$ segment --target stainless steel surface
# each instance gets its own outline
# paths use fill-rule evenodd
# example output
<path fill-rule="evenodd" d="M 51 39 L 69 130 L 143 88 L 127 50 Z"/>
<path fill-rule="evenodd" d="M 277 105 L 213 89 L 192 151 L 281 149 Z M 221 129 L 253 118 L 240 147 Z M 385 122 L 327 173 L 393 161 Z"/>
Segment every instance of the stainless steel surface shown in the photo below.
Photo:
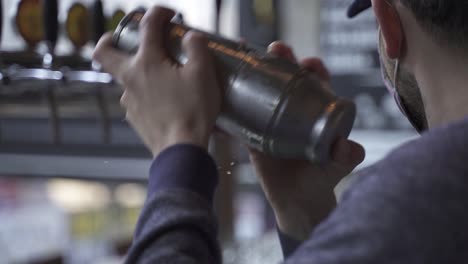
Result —
<path fill-rule="evenodd" d="M 220 128 L 237 137 L 257 150 L 279 157 L 288 158 L 306 158 L 313 161 L 323 162 L 329 160 L 330 148 L 338 136 L 347 137 L 351 130 L 355 116 L 355 107 L 352 102 L 339 98 L 323 85 L 315 75 L 309 73 L 296 64 L 290 62 L 280 58 L 269 56 L 264 53 L 250 49 L 243 45 L 208 33 L 202 32 L 208 40 L 208 46 L 214 56 L 221 75 L 225 90 L 223 110 L 217 122 Z M 124 18 L 114 34 L 114 45 L 119 48 L 133 53 L 137 51 L 139 45 L 138 26 L 145 11 L 134 11 Z M 188 60 L 181 48 L 181 43 L 185 34 L 192 29 L 184 25 L 170 23 L 168 30 L 167 45 L 169 52 L 177 62 L 183 64 Z"/>

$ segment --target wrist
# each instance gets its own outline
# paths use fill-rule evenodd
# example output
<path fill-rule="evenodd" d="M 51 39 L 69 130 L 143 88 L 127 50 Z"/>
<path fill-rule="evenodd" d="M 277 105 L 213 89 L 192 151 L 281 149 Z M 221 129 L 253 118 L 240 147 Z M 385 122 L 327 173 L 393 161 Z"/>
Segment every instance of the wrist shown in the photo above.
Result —
<path fill-rule="evenodd" d="M 206 150 L 194 145 L 178 144 L 163 150 L 154 160 L 150 169 L 150 176 L 148 184 L 148 192 L 154 193 L 161 190 L 177 189 L 181 189 L 195 193 L 205 198 L 212 204 L 214 192 L 218 182 L 218 176 L 216 163 Z"/>
<path fill-rule="evenodd" d="M 209 133 L 204 133 L 196 132 L 196 130 L 180 129 L 173 129 L 161 140 L 155 141 L 152 145 L 150 149 L 154 157 L 158 156 L 163 150 L 175 145 L 183 144 L 187 144 L 197 146 L 206 149 L 208 148 L 209 138 Z"/>
<path fill-rule="evenodd" d="M 310 204 L 306 207 L 297 207 L 291 206 L 286 209 L 278 210 L 274 209 L 278 227 L 282 232 L 290 237 L 300 241 L 303 241 L 307 239 L 318 225 L 333 211 L 336 206 L 336 200 L 334 197 L 324 201 L 322 200 L 319 205 L 315 205 Z"/>

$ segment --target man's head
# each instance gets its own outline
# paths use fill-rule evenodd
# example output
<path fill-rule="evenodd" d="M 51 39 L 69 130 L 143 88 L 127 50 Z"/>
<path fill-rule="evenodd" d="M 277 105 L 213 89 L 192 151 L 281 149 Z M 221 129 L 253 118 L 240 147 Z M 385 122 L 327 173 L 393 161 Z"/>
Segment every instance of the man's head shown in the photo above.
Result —
<path fill-rule="evenodd" d="M 427 128 L 427 122 L 422 93 L 425 87 L 419 87 L 417 79 L 414 74 L 413 69 L 414 61 L 411 61 L 412 55 L 407 53 L 414 50 L 414 46 L 427 44 L 427 42 L 422 43 L 421 39 L 413 38 L 413 43 L 409 43 L 408 34 L 412 34 L 416 28 L 432 42 L 442 50 L 457 50 L 464 53 L 468 50 L 468 17 L 466 13 L 468 9 L 468 2 L 457 0 L 355 0 L 348 10 L 348 16 L 352 17 L 372 6 L 377 18 L 381 33 L 379 45 L 384 76 L 398 92 L 400 103 L 405 113 L 413 124 L 419 131 Z M 413 45 L 413 49 L 408 49 L 409 45 Z"/>
<path fill-rule="evenodd" d="M 466 13 L 468 9 L 468 2 L 459 0 L 376 0 L 355 0 L 350 7 L 348 11 L 348 16 L 353 17 L 372 6 L 372 3 L 377 6 L 383 2 L 387 2 L 393 5 L 398 1 L 410 10 L 421 25 L 424 28 L 439 41 L 446 44 L 456 45 L 462 48 L 468 48 L 468 27 L 466 27 L 468 20 Z"/>

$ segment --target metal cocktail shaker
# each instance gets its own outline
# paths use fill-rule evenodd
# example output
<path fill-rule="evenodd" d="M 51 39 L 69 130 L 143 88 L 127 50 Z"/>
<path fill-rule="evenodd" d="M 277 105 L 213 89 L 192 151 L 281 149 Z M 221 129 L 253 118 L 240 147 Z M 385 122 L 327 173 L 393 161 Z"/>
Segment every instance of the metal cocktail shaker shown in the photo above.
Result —
<path fill-rule="evenodd" d="M 331 91 L 322 85 L 317 77 L 299 66 L 284 59 L 268 56 L 264 53 L 249 49 L 244 45 L 208 33 L 202 32 L 208 40 L 208 46 L 214 56 L 216 65 L 220 72 L 221 78 L 224 83 L 225 89 L 222 112 L 217 121 L 217 126 L 228 133 L 240 139 L 252 147 L 262 152 L 278 157 L 285 158 L 306 159 L 317 162 L 326 162 L 330 157 L 331 146 L 338 137 L 348 137 L 353 125 L 356 111 L 354 103 L 339 98 Z M 127 15 L 121 22 L 114 34 L 114 44 L 117 48 L 133 53 L 137 51 L 139 44 L 139 23 L 145 12 L 138 10 Z M 181 24 L 171 22 L 168 27 L 167 48 L 173 59 L 182 64 L 186 63 L 187 59 L 181 48 L 181 44 L 184 34 L 193 29 Z"/>

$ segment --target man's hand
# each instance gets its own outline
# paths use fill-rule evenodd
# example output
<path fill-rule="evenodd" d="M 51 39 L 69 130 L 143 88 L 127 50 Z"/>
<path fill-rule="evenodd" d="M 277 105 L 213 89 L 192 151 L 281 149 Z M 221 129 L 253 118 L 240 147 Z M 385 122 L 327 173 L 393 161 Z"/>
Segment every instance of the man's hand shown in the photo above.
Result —
<path fill-rule="evenodd" d="M 102 65 L 104 70 L 112 74 L 123 86 L 125 90 L 120 102 L 127 110 L 126 118 L 140 135 L 146 145 L 152 152 L 155 157 L 164 149 L 172 145 L 182 143 L 194 144 L 206 148 L 208 144 L 210 134 L 215 125 L 215 121 L 220 111 L 221 99 L 221 90 L 217 81 L 212 60 L 205 41 L 199 33 L 188 32 L 183 41 L 183 47 L 188 57 L 188 62 L 184 65 L 179 65 L 170 59 L 165 48 L 165 27 L 174 15 L 173 11 L 165 8 L 153 7 L 145 15 L 140 25 L 141 44 L 137 54 L 133 56 L 120 52 L 112 47 L 112 35 L 108 32 L 98 44 L 94 54 L 94 59 Z"/>
<path fill-rule="evenodd" d="M 279 229 L 284 233 L 298 240 L 305 240 L 319 223 L 326 218 L 336 205 L 336 201 L 334 193 L 334 188 L 341 179 L 346 176 L 359 164 L 363 161 L 365 154 L 363 147 L 357 143 L 340 138 L 333 146 L 331 163 L 316 166 L 305 160 L 286 160 L 276 159 L 255 151 L 251 150 L 251 160 L 254 166 L 263 189 L 275 213 Z M 324 85 L 329 86 L 329 74 L 321 61 L 315 58 L 302 60 L 301 66 L 321 77 Z M 271 54 L 295 61 L 295 56 L 289 47 L 279 42 L 275 42 L 268 48 Z"/>

